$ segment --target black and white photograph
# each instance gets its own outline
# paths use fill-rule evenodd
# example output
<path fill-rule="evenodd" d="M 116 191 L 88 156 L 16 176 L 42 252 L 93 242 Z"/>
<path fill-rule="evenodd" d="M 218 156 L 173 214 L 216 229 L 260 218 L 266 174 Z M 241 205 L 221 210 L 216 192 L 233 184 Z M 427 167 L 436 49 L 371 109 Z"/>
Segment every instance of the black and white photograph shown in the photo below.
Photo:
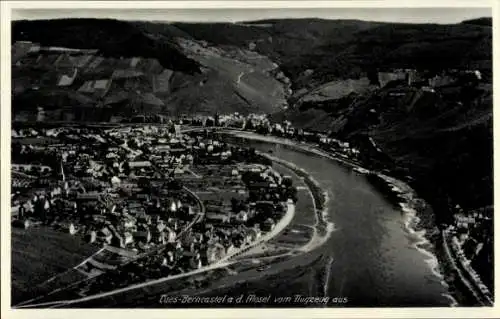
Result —
<path fill-rule="evenodd" d="M 438 6 L 424 7 L 383 6 L 325 7 L 243 7 L 152 7 L 12 7 L 3 33 L 11 37 L 2 41 L 2 67 L 10 68 L 7 90 L 2 87 L 2 118 L 2 240 L 8 238 L 7 253 L 2 249 L 2 284 L 10 288 L 1 292 L 11 310 L 38 309 L 240 309 L 262 309 L 429 308 L 494 308 L 493 73 L 493 10 L 488 1 L 465 7 Z"/>

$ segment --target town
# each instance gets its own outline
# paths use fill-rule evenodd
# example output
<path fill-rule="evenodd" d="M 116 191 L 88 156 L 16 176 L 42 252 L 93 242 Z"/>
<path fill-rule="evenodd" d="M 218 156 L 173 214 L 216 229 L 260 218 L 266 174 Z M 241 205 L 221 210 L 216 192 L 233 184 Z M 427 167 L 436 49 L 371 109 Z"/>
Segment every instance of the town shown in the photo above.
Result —
<path fill-rule="evenodd" d="M 397 8 L 322 8 L 318 10 L 255 9 L 197 8 L 122 10 L 31 10 L 10 6 L 6 0 L 6 31 L 10 36 L 5 61 L 11 81 L 2 81 L 2 91 L 11 101 L 2 109 L 10 123 L 5 141 L 11 146 L 6 192 L 7 253 L 11 309 L 64 308 L 96 308 L 291 307 L 320 308 L 485 307 L 494 307 L 494 212 L 493 20 L 490 6 L 412 10 Z"/>
<path fill-rule="evenodd" d="M 209 116 L 182 116 L 165 120 L 165 124 L 115 124 L 109 129 L 86 126 L 79 128 L 60 127 L 36 129 L 21 128 L 12 130 L 12 210 L 13 226 L 27 228 L 42 224 L 56 228 L 105 248 L 77 268 L 80 274 L 92 279 L 84 288 L 85 294 L 95 293 L 111 282 L 120 287 L 154 278 L 184 273 L 216 262 L 250 244 L 271 230 L 286 210 L 285 201 L 296 201 L 296 192 L 290 180 L 274 171 L 270 160 L 257 154 L 255 150 L 236 147 L 219 140 L 212 128 L 252 132 L 306 142 L 355 163 L 361 163 L 361 151 L 346 142 L 340 141 L 326 134 L 294 128 L 289 121 L 273 124 L 267 115 L 251 114 L 246 116 L 235 113 Z M 474 260 L 485 245 L 492 245 L 484 230 L 491 226 L 491 218 L 482 213 L 458 211 L 457 220 L 449 229 L 457 234 L 453 247 L 460 255 L 464 246 L 467 260 Z M 181 133 L 181 127 L 189 128 Z M 478 218 L 483 222 L 475 223 Z"/>
<path fill-rule="evenodd" d="M 185 273 L 227 259 L 244 248 L 251 247 L 272 230 L 287 210 L 287 205 L 296 202 L 296 191 L 290 178 L 274 171 L 270 160 L 257 154 L 254 149 L 247 149 L 227 144 L 208 131 L 193 131 L 181 134 L 179 125 L 175 124 L 168 127 L 143 126 L 137 127 L 127 126 L 109 129 L 91 128 L 63 128 L 19 130 L 13 139 L 12 206 L 13 226 L 28 230 L 33 227 L 52 227 L 73 236 L 79 236 L 86 242 L 103 248 L 76 267 L 72 275 L 87 279 L 81 293 L 91 294 L 140 282 Z"/>

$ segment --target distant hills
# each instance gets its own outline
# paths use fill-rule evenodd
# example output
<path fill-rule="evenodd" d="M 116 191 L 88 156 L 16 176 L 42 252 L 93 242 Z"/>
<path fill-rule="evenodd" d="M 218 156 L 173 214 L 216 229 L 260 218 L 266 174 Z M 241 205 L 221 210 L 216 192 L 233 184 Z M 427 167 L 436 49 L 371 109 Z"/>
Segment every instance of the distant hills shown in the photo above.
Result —
<path fill-rule="evenodd" d="M 481 18 L 454 24 L 416 24 L 372 22 L 351 20 L 291 19 L 230 23 L 168 23 L 87 19 L 74 19 L 42 21 L 18 21 L 13 23 L 12 112 L 14 119 L 22 121 L 35 120 L 120 121 L 139 114 L 163 114 L 270 113 L 275 120 L 289 120 L 297 127 L 330 134 L 360 148 L 365 164 L 378 169 L 387 169 L 401 177 L 411 176 L 418 193 L 434 206 L 438 222 L 452 218 L 449 207 L 458 203 L 467 210 L 493 205 L 492 18 Z M 35 45 L 17 41 L 31 41 L 42 45 L 97 50 L 77 53 L 66 50 L 44 51 Z"/>
<path fill-rule="evenodd" d="M 73 19 L 14 22 L 12 30 L 13 52 L 13 117 L 18 120 L 33 120 L 120 121 L 139 114 L 164 114 L 269 113 L 277 120 L 287 119 L 298 127 L 328 133 L 349 141 L 363 149 L 366 162 L 394 169 L 400 174 L 416 176 L 418 190 L 439 209 L 446 210 L 449 202 L 459 202 L 463 207 L 474 208 L 492 205 L 492 22 L 492 18 L 481 18 L 454 24 L 416 24 L 372 22 L 351 20 L 291 19 L 228 23 L 168 23 L 87 19 Z M 18 41 L 30 41 L 48 46 L 97 50 L 96 52 L 46 51 Z"/>
<path fill-rule="evenodd" d="M 214 114 L 218 112 L 276 112 L 286 103 L 288 84 L 276 78 L 279 73 L 277 65 L 264 56 L 234 47 L 221 48 L 209 46 L 197 41 L 173 25 L 94 19 L 64 19 L 60 20 L 18 21 L 13 23 L 13 74 L 14 112 L 21 110 L 34 112 L 39 106 L 52 111 L 45 114 L 47 119 L 109 120 L 110 116 L 118 115 L 118 120 L 136 113 L 160 113 L 174 115 L 194 113 Z M 98 111 L 76 111 L 71 114 L 73 109 L 100 106 Z M 96 53 L 82 52 L 73 52 L 72 49 L 95 49 Z M 62 79 L 74 74 L 76 78 L 64 85 Z M 24 115 L 18 118 L 25 119 L 31 116 Z M 31 45 L 20 41 L 31 41 Z"/>
<path fill-rule="evenodd" d="M 483 83 L 473 87 L 456 83 L 445 87 L 437 88 L 432 91 L 425 91 L 404 86 L 386 87 L 359 95 L 351 94 L 338 99 L 331 99 L 303 103 L 300 107 L 272 115 L 275 120 L 289 120 L 297 126 L 308 130 L 332 133 L 335 137 L 349 141 L 363 150 L 362 154 L 364 161 L 378 168 L 388 168 L 404 177 L 410 175 L 418 181 L 419 192 L 429 200 L 434 199 L 440 203 L 436 206 L 445 211 L 449 199 L 465 207 L 472 208 L 488 206 L 493 202 L 493 123 L 492 84 Z"/>
<path fill-rule="evenodd" d="M 247 47 L 254 46 L 256 51 L 270 57 L 277 62 L 294 84 L 295 89 L 311 84 L 320 84 L 333 79 L 356 77 L 370 69 L 396 67 L 440 70 L 444 68 L 477 68 L 491 72 L 491 29 L 481 24 L 482 19 L 473 20 L 463 23 L 446 25 L 426 24 L 383 23 L 352 20 L 288 19 L 283 20 L 265 20 L 241 24 L 219 23 L 177 23 L 172 25 L 195 38 L 205 40 L 216 45 L 231 45 Z M 301 76 L 307 68 L 315 71 L 307 80 Z"/>
<path fill-rule="evenodd" d="M 450 25 L 387 23 L 346 20 L 298 19 L 266 20 L 241 23 L 179 23 L 129 22 L 113 20 L 83 19 L 72 19 L 29 21 L 18 21 L 13 24 L 13 40 L 25 40 L 69 47 L 84 48 L 98 48 L 102 53 L 114 56 L 138 56 L 158 58 L 165 67 L 189 73 L 197 72 L 196 63 L 184 57 L 172 40 L 177 37 L 207 41 L 214 46 L 231 45 L 244 48 L 255 47 L 255 51 L 268 56 L 278 64 L 293 81 L 296 88 L 304 83 L 296 83 L 304 69 L 312 69 L 316 71 L 312 77 L 313 83 L 322 82 L 340 77 L 355 77 L 371 68 L 406 67 L 440 69 L 444 67 L 467 67 L 491 70 L 491 29 L 491 18 L 483 18 Z"/>
<path fill-rule="evenodd" d="M 480 18 L 468 20 L 463 21 L 462 24 L 470 24 L 474 25 L 487 26 L 492 27 L 492 18 L 488 17 L 482 17 L 484 18 Z"/>

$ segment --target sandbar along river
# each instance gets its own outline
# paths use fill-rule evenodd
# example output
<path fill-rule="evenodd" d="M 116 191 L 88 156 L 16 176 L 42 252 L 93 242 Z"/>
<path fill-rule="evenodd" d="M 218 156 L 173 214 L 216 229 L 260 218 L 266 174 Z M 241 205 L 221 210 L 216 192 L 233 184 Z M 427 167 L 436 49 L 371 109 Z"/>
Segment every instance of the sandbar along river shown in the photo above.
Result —
<path fill-rule="evenodd" d="M 454 301 L 448 294 L 447 288 L 440 275 L 435 269 L 435 257 L 416 248 L 417 238 L 405 228 L 405 217 L 400 208 L 390 203 L 364 176 L 329 159 L 295 150 L 290 147 L 267 142 L 246 140 L 244 144 L 264 152 L 272 151 L 273 155 L 291 162 L 309 172 L 329 194 L 327 221 L 335 225 L 335 230 L 330 233 L 325 243 L 314 250 L 314 254 L 321 256 L 311 265 L 292 268 L 270 278 L 263 278 L 227 287 L 215 294 L 228 293 L 233 294 L 254 292 L 259 295 L 292 296 L 299 294 L 307 296 L 327 296 L 331 298 L 347 298 L 348 302 L 333 303 L 327 306 L 450 306 Z M 299 256 L 294 258 L 313 258 Z"/>

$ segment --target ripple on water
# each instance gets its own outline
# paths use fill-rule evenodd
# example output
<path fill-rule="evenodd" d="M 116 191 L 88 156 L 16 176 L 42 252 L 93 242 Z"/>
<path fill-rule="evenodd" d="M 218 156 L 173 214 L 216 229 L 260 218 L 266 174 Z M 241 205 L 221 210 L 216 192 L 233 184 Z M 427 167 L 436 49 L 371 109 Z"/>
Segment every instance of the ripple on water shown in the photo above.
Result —
<path fill-rule="evenodd" d="M 426 273 L 435 282 L 440 284 L 443 289 L 439 289 L 438 295 L 442 295 L 446 303 L 450 302 L 450 306 L 456 305 L 456 301 L 447 293 L 448 287 L 444 283 L 443 277 L 439 270 L 437 259 L 432 253 L 430 247 L 425 246 L 431 246 L 426 237 L 426 230 L 420 230 L 419 224 L 420 220 L 417 215 L 416 206 L 419 203 L 415 203 L 416 195 L 408 185 L 402 182 L 386 176 L 381 176 L 391 187 L 401 200 L 401 210 L 403 213 L 403 217 L 401 225 L 410 240 L 411 247 L 415 249 L 425 262 L 423 266 L 431 271 Z M 332 235 L 332 233 L 335 229 L 335 225 L 328 220 L 329 215 L 335 219 L 335 212 L 329 211 L 325 214 L 322 210 L 318 215 L 318 224 L 316 228 L 317 237 L 314 238 L 313 245 L 308 245 L 308 250 L 312 250 L 317 247 L 324 244 Z M 323 186 L 331 187 L 332 181 L 329 174 L 325 173 L 324 169 L 320 169 L 321 163 L 315 166 L 307 163 L 303 165 L 308 169 L 308 173 L 316 176 Z M 380 271 L 381 275 L 391 276 L 391 274 Z M 390 260 L 383 264 L 390 268 Z M 353 268 L 345 268 L 355 272 Z M 340 259 L 339 263 L 344 262 L 344 259 Z M 323 207 L 329 207 L 326 203 Z M 280 156 L 285 155 L 280 152 Z M 296 165 L 300 165 L 298 161 Z"/>
<path fill-rule="evenodd" d="M 420 219 L 417 215 L 417 211 L 411 207 L 409 202 L 403 202 L 399 204 L 404 214 L 404 220 L 405 230 L 410 236 L 413 243 L 412 247 L 424 255 L 424 260 L 434 276 L 438 279 L 441 286 L 447 290 L 449 287 L 444 281 L 444 275 L 440 271 L 439 263 L 437 257 L 430 251 L 423 247 L 431 244 L 426 237 L 426 230 L 415 230 L 416 225 L 418 225 Z M 448 293 L 443 293 L 442 296 L 451 301 L 450 306 L 454 306 L 458 305 L 457 301 Z"/>

